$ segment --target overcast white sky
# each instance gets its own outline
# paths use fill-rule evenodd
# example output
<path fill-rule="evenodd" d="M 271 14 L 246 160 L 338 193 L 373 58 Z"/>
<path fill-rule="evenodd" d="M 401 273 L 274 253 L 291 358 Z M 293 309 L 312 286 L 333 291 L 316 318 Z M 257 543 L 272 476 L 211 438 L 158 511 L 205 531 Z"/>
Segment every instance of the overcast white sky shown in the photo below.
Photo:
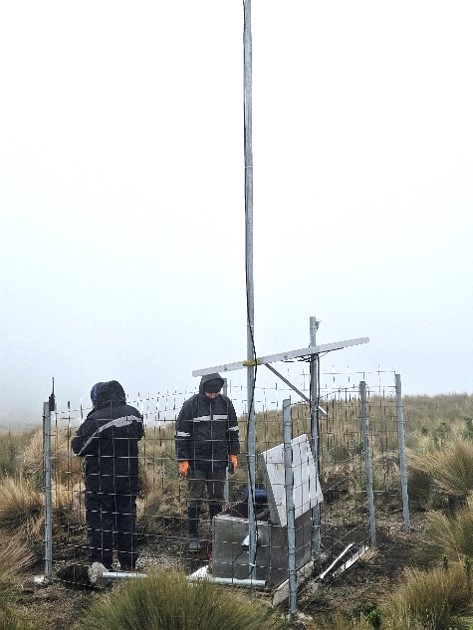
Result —
<path fill-rule="evenodd" d="M 243 130 L 243 6 L 241 0 L 108 1 L 18 0 L 2 3 L 0 11 L 0 291 L 0 404 L 4 418 L 40 416 L 54 375 L 58 400 L 78 402 L 98 380 L 119 379 L 130 394 L 193 385 L 192 370 L 246 357 Z M 258 356 L 308 346 L 310 315 L 320 318 L 319 343 L 368 336 L 371 343 L 324 357 L 321 369 L 398 369 L 405 393 L 472 392 L 473 88 L 473 4 L 469 1 L 377 1 L 253 0 L 253 100 L 255 337 Z"/>

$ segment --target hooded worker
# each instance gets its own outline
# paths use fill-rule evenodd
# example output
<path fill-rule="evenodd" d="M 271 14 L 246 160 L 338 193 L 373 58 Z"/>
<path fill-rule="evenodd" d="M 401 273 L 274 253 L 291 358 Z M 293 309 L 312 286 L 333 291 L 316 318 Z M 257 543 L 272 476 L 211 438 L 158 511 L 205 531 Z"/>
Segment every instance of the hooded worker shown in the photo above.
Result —
<path fill-rule="evenodd" d="M 188 479 L 188 524 L 189 550 L 197 552 L 200 548 L 198 533 L 199 518 L 205 490 L 207 490 L 208 505 L 210 518 L 216 516 L 222 509 L 224 501 L 224 488 L 227 466 L 234 472 L 237 466 L 237 456 L 240 452 L 238 423 L 235 410 L 231 401 L 228 397 L 220 393 L 225 381 L 217 372 L 201 377 L 199 392 L 184 402 L 177 419 L 175 436 L 176 450 L 180 474 Z"/>
<path fill-rule="evenodd" d="M 96 383 L 92 388 L 91 397 L 93 408 L 79 428 L 71 444 L 73 452 L 77 455 L 84 458 L 86 497 L 86 513 L 89 542 L 89 559 L 91 563 L 100 562 L 107 570 L 112 567 L 114 544 L 115 538 L 118 557 L 122 570 L 133 570 L 138 556 L 136 541 L 136 498 L 138 490 L 138 442 L 143 436 L 143 418 L 137 409 L 127 404 L 124 389 L 120 383 L 114 380 Z"/>

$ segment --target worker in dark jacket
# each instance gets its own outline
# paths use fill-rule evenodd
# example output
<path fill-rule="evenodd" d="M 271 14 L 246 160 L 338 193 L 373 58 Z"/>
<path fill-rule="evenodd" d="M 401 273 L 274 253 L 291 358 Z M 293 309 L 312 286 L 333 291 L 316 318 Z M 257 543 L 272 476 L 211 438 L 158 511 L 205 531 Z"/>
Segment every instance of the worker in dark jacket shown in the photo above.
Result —
<path fill-rule="evenodd" d="M 201 506 L 205 489 L 207 490 L 210 519 L 221 511 L 224 501 L 224 488 L 227 466 L 234 472 L 238 465 L 237 456 L 240 451 L 238 423 L 234 407 L 230 399 L 220 393 L 225 380 L 216 372 L 202 377 L 198 393 L 185 401 L 178 416 L 175 436 L 177 457 L 181 476 L 188 477 L 188 517 L 189 549 L 194 552 L 199 550 L 198 526 Z"/>
<path fill-rule="evenodd" d="M 85 459 L 86 513 L 89 543 L 89 558 L 91 563 L 100 562 L 108 569 L 112 567 L 114 540 L 122 571 L 134 569 L 138 555 L 136 540 L 136 499 L 138 487 L 138 441 L 143 437 L 143 419 L 139 411 L 126 403 L 126 397 L 122 386 L 116 381 L 95 383 L 91 391 L 93 408 L 79 428 L 72 442 L 73 453 Z"/>

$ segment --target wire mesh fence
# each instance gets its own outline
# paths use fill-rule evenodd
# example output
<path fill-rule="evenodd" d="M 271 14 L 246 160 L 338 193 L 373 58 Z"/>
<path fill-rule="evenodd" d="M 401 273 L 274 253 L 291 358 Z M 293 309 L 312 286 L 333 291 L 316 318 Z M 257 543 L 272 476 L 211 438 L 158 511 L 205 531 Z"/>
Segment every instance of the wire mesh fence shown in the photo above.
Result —
<path fill-rule="evenodd" d="M 144 433 L 138 448 L 139 482 L 136 500 L 137 568 L 157 567 L 182 570 L 191 576 L 205 566 L 226 584 L 248 579 L 250 564 L 257 563 L 256 585 L 269 589 L 289 580 L 292 572 L 310 564 L 312 574 L 324 580 L 330 568 L 332 575 L 343 568 L 342 561 L 376 543 L 376 519 L 379 514 L 402 520 L 408 525 L 407 476 L 403 469 L 403 416 L 399 376 L 379 371 L 372 373 L 322 375 L 317 407 L 318 447 L 316 454 L 310 451 L 323 495 L 323 503 L 314 500 L 318 489 L 301 473 L 298 478 L 294 465 L 290 478 L 283 459 L 279 480 L 269 480 L 264 455 L 280 447 L 283 458 L 288 449 L 287 418 L 285 434 L 284 407 L 290 407 L 290 433 L 292 441 L 305 437 L 313 445 L 311 406 L 287 386 L 277 383 L 255 388 L 257 459 L 254 502 L 258 536 L 257 553 L 250 559 L 245 541 L 248 531 L 248 499 L 250 487 L 246 463 L 247 449 L 247 392 L 242 384 L 228 380 L 224 390 L 237 411 L 241 453 L 236 470 L 225 472 L 223 512 L 215 519 L 207 500 L 203 502 L 199 516 L 198 535 L 201 545 L 197 553 L 189 550 L 188 480 L 180 476 L 175 445 L 176 419 L 185 401 L 196 392 L 192 389 L 137 396 L 127 401 L 143 415 Z M 83 461 L 72 453 L 71 442 L 92 408 L 67 404 L 64 409 L 55 409 L 50 415 L 50 452 L 46 453 L 44 436 L 40 430 L 31 443 L 25 462 L 26 469 L 38 469 L 39 454 L 43 459 L 43 471 L 49 469 L 51 535 L 45 546 L 46 570 L 62 579 L 76 581 L 77 575 L 70 566 L 87 565 L 90 551 L 90 530 L 87 526 Z M 278 483 L 285 494 L 289 483 L 295 504 L 285 498 L 286 520 L 281 528 L 275 515 L 274 500 Z M 308 392 L 309 376 L 296 362 L 288 375 L 301 392 Z M 119 556 L 115 553 L 110 571 L 121 571 Z M 301 470 L 309 470 L 310 464 L 307 454 L 299 463 Z M 288 538 L 291 510 L 294 539 Z M 308 495 L 309 509 L 297 511 Z M 294 464 L 295 452 L 293 442 L 290 446 L 290 458 Z"/>

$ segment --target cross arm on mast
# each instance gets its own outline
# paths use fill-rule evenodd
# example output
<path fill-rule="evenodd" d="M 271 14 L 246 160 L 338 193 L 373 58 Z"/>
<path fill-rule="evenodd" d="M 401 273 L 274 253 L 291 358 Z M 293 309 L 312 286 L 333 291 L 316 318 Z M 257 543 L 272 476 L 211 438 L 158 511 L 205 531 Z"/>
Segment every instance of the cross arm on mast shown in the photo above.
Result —
<path fill-rule="evenodd" d="M 226 372 L 246 368 L 252 365 L 263 365 L 275 362 L 307 357 L 317 354 L 323 353 L 369 342 L 369 337 L 363 337 L 354 339 L 306 347 L 301 349 L 289 351 L 257 358 L 255 361 L 240 361 L 207 368 L 199 369 L 192 372 L 192 376 L 201 376 L 216 372 Z"/>

